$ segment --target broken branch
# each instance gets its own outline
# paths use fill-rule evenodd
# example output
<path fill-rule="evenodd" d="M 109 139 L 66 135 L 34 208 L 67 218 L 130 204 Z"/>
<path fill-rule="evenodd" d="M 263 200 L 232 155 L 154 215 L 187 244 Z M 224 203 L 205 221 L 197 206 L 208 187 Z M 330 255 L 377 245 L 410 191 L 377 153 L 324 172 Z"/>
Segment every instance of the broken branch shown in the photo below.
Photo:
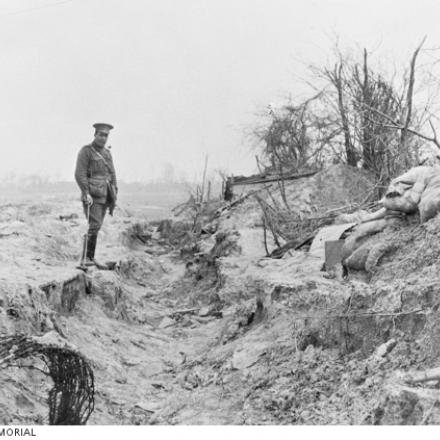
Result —
<path fill-rule="evenodd" d="M 434 380 L 440 380 L 440 367 L 436 367 L 428 370 L 410 373 L 407 373 L 404 377 L 404 381 L 407 383 L 412 383 L 410 384 L 424 382 Z"/>

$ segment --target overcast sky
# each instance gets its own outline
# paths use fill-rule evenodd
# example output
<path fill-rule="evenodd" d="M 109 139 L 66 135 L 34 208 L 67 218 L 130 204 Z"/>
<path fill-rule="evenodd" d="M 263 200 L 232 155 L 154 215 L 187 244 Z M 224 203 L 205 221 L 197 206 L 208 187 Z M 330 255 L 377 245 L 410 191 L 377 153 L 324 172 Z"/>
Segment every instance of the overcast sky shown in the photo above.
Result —
<path fill-rule="evenodd" d="M 306 91 L 300 80 L 305 74 L 305 64 L 328 62 L 333 35 L 338 34 L 342 45 L 376 48 L 385 60 L 404 62 L 424 36 L 428 36 L 427 46 L 440 46 L 440 1 L 353 0 L 86 0 L 0 0 L 0 142 L 2 154 L 0 161 L 0 178 L 10 173 L 23 174 L 37 173 L 71 181 L 78 149 L 92 140 L 94 122 L 109 122 L 115 125 L 110 140 L 118 174 L 125 181 L 145 181 L 162 176 L 167 163 L 172 163 L 179 177 L 184 171 L 189 179 L 201 174 L 205 154 L 209 154 L 210 168 L 242 174 L 254 171 L 254 154 L 243 140 L 243 128 L 251 124 L 257 111 L 289 94 L 295 96 Z"/>

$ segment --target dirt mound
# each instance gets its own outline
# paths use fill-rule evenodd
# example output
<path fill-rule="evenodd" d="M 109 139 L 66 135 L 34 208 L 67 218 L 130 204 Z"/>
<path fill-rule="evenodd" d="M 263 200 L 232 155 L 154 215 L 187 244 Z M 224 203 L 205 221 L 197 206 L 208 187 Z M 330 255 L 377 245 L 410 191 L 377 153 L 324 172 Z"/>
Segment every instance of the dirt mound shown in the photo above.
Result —
<path fill-rule="evenodd" d="M 244 256 L 263 256 L 290 240 L 304 239 L 323 225 L 332 223 L 337 214 L 353 210 L 357 207 L 375 198 L 375 190 L 373 182 L 369 175 L 361 170 L 342 165 L 335 165 L 312 176 L 290 181 L 269 184 L 256 188 L 250 185 L 245 190 L 252 194 L 241 203 L 222 214 L 217 221 L 217 227 L 219 231 L 226 232 L 232 230 L 238 230 L 241 237 L 239 242 Z"/>
<path fill-rule="evenodd" d="M 297 181 L 293 181 L 286 186 L 286 198 L 290 208 L 304 218 L 310 215 L 318 216 L 330 210 L 357 204 L 367 200 L 371 197 L 374 197 L 374 187 L 373 180 L 369 174 L 359 169 L 343 165 L 334 165 L 308 178 L 301 179 Z"/>
<path fill-rule="evenodd" d="M 309 216 L 318 216 L 333 209 L 354 205 L 375 197 L 373 178 L 365 171 L 345 165 L 334 165 L 311 176 L 284 182 L 267 184 L 262 188 L 258 188 L 258 194 L 267 201 L 284 209 L 289 209 L 303 219 Z M 251 227 L 261 222 L 261 215 L 258 215 L 258 204 L 254 198 L 250 197 L 242 204 L 229 213 L 228 219 L 238 227 Z M 250 192 L 257 189 L 250 185 L 246 191 Z"/>

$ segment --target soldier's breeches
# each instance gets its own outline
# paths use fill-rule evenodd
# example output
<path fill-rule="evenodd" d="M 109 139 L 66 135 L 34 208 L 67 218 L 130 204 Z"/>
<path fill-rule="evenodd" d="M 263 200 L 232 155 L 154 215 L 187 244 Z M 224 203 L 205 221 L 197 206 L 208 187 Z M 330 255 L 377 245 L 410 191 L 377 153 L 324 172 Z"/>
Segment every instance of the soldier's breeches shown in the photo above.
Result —
<path fill-rule="evenodd" d="M 88 215 L 88 236 L 96 236 L 101 228 L 108 206 L 107 204 L 102 204 L 94 202 L 89 208 L 86 204 L 83 204 L 84 212 L 87 219 Z"/>

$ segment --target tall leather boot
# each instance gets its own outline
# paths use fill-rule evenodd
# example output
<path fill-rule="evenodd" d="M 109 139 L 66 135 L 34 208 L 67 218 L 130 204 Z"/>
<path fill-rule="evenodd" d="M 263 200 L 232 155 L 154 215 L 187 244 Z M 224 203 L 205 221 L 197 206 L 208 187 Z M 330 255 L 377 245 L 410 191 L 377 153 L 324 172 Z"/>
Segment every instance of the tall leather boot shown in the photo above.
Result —
<path fill-rule="evenodd" d="M 92 250 L 90 256 L 93 265 L 95 265 L 98 269 L 102 269 L 103 270 L 107 269 L 107 266 L 104 264 L 99 263 L 95 258 L 95 253 L 97 241 L 97 235 L 94 235 L 93 238 L 92 242 L 93 248 L 93 252 Z M 89 258 L 89 257 L 87 258 L 88 260 Z"/>
<path fill-rule="evenodd" d="M 84 234 L 83 238 L 81 254 L 80 261 L 78 268 L 83 269 L 85 268 L 86 257 L 87 251 L 87 245 L 88 239 L 87 234 Z"/>
<path fill-rule="evenodd" d="M 95 265 L 94 258 L 95 253 L 97 236 L 95 235 L 88 235 L 87 244 L 86 258 L 85 262 L 85 266 L 91 266 Z"/>

